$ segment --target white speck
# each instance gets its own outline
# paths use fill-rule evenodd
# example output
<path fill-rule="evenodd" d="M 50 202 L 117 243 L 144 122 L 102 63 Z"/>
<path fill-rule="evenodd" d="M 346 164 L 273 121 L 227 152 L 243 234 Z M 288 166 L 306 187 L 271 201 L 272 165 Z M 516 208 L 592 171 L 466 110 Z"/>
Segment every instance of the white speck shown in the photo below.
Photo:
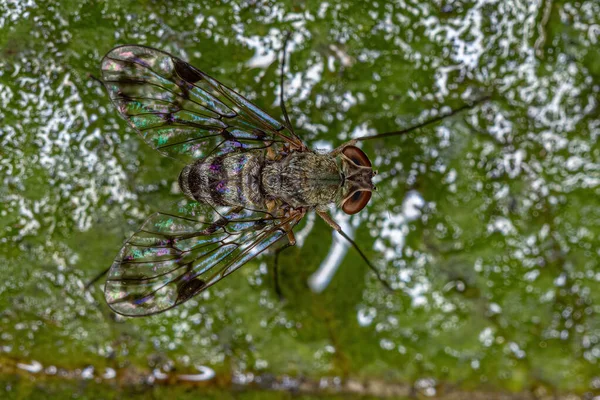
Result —
<path fill-rule="evenodd" d="M 353 63 L 352 58 L 345 51 L 333 44 L 330 44 L 329 48 L 335 54 L 337 59 L 339 59 L 342 65 L 342 66 L 347 67 L 351 66 Z"/>
<path fill-rule="evenodd" d="M 199 14 L 194 18 L 194 22 L 197 27 L 200 27 L 203 23 L 205 19 L 205 16 L 201 14 Z"/>
<path fill-rule="evenodd" d="M 436 384 L 436 380 L 431 378 L 423 378 L 425 379 L 420 379 L 415 382 L 415 387 L 420 390 L 427 396 L 432 397 L 430 396 L 435 396 L 436 392 L 435 388 Z"/>
<path fill-rule="evenodd" d="M 574 171 L 581 168 L 581 166 L 585 163 L 583 159 L 581 157 L 575 156 L 571 156 L 566 162 L 566 168 L 570 171 Z"/>
<path fill-rule="evenodd" d="M 540 271 L 537 269 L 535 269 L 528 272 L 524 275 L 524 280 L 531 281 L 529 282 L 535 281 L 540 274 Z"/>
<path fill-rule="evenodd" d="M 252 36 L 248 38 L 244 38 L 240 36 L 245 44 L 250 48 L 254 49 L 255 53 L 253 57 L 247 61 L 246 65 L 251 68 L 259 68 L 266 69 L 270 65 L 276 60 L 276 55 L 275 51 L 271 48 L 267 48 L 261 40 L 261 37 L 257 36 Z"/>
<path fill-rule="evenodd" d="M 489 347 L 493 344 L 494 338 L 494 336 L 492 328 L 488 327 L 486 328 L 480 332 L 479 336 L 479 340 L 485 347 Z"/>
<path fill-rule="evenodd" d="M 498 232 L 502 233 L 504 235 L 514 234 L 516 231 L 511 221 L 503 217 L 497 217 L 492 220 L 492 222 L 487 226 L 487 230 L 489 233 Z"/>
<path fill-rule="evenodd" d="M 450 184 L 455 182 L 457 177 L 457 173 L 455 169 L 451 169 L 445 177 L 444 176 L 443 182 L 446 183 Z"/>
<path fill-rule="evenodd" d="M 385 212 L 381 214 L 383 222 L 379 236 L 374 245 L 375 250 L 383 254 L 384 258 L 389 261 L 396 258 L 401 253 L 404 246 L 406 236 L 409 232 L 407 223 L 417 219 L 422 215 L 421 208 L 425 205 L 425 201 L 417 191 L 410 191 L 407 195 L 403 202 L 402 213 L 396 214 Z M 387 239 L 392 246 L 388 246 L 383 239 Z"/>
<path fill-rule="evenodd" d="M 518 344 L 514 342 L 510 342 L 508 345 L 510 350 L 516 357 L 520 359 L 525 357 L 526 353 L 521 349 L 520 348 Z"/>
<path fill-rule="evenodd" d="M 521 149 L 517 149 L 514 153 L 510 154 L 505 154 L 503 160 L 504 168 L 509 177 L 513 178 L 517 177 L 520 173 L 522 168 L 523 161 L 526 155 L 525 150 Z"/>
<path fill-rule="evenodd" d="M 369 135 L 376 134 L 376 131 L 368 126 L 368 123 L 361 123 L 363 124 L 356 125 L 352 131 L 349 136 L 354 139 L 357 138 Z"/>
<path fill-rule="evenodd" d="M 30 364 L 18 363 L 17 366 L 20 369 L 27 371 L 31 373 L 37 373 L 41 371 L 43 367 L 42 368 L 42 364 L 37 361 L 32 361 Z"/>
<path fill-rule="evenodd" d="M 163 372 L 159 369 L 154 369 L 153 372 L 153 377 L 159 380 L 163 380 L 168 378 L 168 374 L 167 374 Z"/>
<path fill-rule="evenodd" d="M 94 368 L 93 366 L 89 366 L 85 368 L 84 368 L 81 373 L 81 377 L 84 379 L 92 379 L 93 377 Z"/>
<path fill-rule="evenodd" d="M 489 309 L 492 314 L 498 314 L 502 312 L 502 308 L 497 304 L 496 303 L 492 303 L 489 305 Z"/>
<path fill-rule="evenodd" d="M 357 315 L 357 319 L 360 326 L 366 326 L 370 325 L 376 316 L 377 315 L 377 311 L 375 308 L 371 307 L 366 309 L 362 308 L 358 311 Z"/>
<path fill-rule="evenodd" d="M 427 305 L 428 303 L 427 297 L 424 296 L 429 290 L 431 286 L 429 282 L 425 281 L 424 282 L 415 284 L 413 288 L 406 288 L 405 291 L 412 299 L 412 307 L 415 308 Z"/>
<path fill-rule="evenodd" d="M 101 376 L 105 379 L 112 379 L 116 377 L 116 371 L 112 368 L 106 368 L 104 374 Z"/>
<path fill-rule="evenodd" d="M 384 339 L 380 340 L 380 346 L 382 349 L 389 350 L 393 350 L 395 346 L 395 344 L 391 341 L 387 339 Z"/>
<path fill-rule="evenodd" d="M 212 379 L 215 375 L 215 371 L 210 368 L 205 366 L 196 366 L 196 369 L 201 373 L 197 374 L 183 374 L 177 375 L 178 380 L 191 381 L 204 381 Z"/>
<path fill-rule="evenodd" d="M 411 221 L 415 220 L 420 217 L 422 213 L 421 210 L 425 203 L 425 202 L 421 195 L 416 191 L 410 191 L 407 195 L 403 203 L 403 213 L 406 217 L 407 221 Z"/>

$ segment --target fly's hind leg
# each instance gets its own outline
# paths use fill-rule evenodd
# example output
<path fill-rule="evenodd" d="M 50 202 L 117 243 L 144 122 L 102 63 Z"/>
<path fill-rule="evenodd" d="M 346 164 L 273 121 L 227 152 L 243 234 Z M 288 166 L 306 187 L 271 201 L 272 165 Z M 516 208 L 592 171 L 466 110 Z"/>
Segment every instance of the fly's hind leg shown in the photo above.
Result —
<path fill-rule="evenodd" d="M 274 264 L 273 274 L 275 291 L 280 301 L 284 301 L 285 299 L 282 293 L 279 281 L 279 254 L 284 250 L 290 247 L 295 245 L 296 241 L 292 230 L 287 232 L 288 242 L 279 248 L 275 251 Z"/>
<path fill-rule="evenodd" d="M 316 210 L 317 214 L 330 226 L 336 231 L 345 239 L 351 244 L 368 266 L 375 274 L 380 283 L 385 287 L 387 291 L 393 292 L 393 288 L 383 279 L 379 271 L 370 261 L 358 246 L 341 228 L 326 211 Z"/>

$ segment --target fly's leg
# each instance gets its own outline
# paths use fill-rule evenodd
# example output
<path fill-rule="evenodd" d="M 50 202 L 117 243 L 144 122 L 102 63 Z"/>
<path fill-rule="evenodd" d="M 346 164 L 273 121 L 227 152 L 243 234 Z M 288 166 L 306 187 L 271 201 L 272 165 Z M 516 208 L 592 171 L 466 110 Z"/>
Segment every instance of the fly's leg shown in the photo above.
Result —
<path fill-rule="evenodd" d="M 296 241 L 294 236 L 293 231 L 289 230 L 287 234 L 288 239 L 288 243 L 279 248 L 275 251 L 274 264 L 273 274 L 275 291 L 280 301 L 282 301 L 285 299 L 282 293 L 279 281 L 279 254 L 284 250 L 290 247 L 295 245 Z"/>
<path fill-rule="evenodd" d="M 392 287 L 381 277 L 380 273 L 377 268 L 373 265 L 362 251 L 358 246 L 341 228 L 332 218 L 327 212 L 317 210 L 317 214 L 330 226 L 335 230 L 344 238 L 351 244 L 368 266 L 375 274 L 380 283 L 385 287 L 388 291 L 393 292 Z"/>
<path fill-rule="evenodd" d="M 316 210 L 317 214 L 332 228 L 338 232 L 342 231 L 341 230 L 341 227 L 337 224 L 327 212 Z"/>
<path fill-rule="evenodd" d="M 276 160 L 277 156 L 277 155 L 272 146 L 268 146 L 270 147 L 267 147 L 267 154 L 266 158 L 271 161 Z"/>

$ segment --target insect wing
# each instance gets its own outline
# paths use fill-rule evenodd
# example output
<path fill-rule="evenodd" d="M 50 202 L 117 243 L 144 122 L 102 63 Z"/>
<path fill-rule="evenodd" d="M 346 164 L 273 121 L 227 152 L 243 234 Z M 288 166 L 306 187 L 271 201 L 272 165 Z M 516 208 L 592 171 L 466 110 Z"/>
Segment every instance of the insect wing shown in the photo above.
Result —
<path fill-rule="evenodd" d="M 101 65 L 103 81 L 113 102 L 120 113 L 150 146 L 167 155 L 186 160 L 204 157 L 217 151 L 223 154 L 238 149 L 265 148 L 265 143 L 284 142 L 298 146 L 304 146 L 300 139 L 284 126 L 241 95 L 182 60 L 165 52 L 144 46 L 127 45 L 114 48 L 103 59 Z"/>
<path fill-rule="evenodd" d="M 227 213 L 215 216 L 210 222 L 162 213 L 157 213 L 148 218 L 141 228 L 125 244 L 110 269 L 105 288 L 105 298 L 110 308 L 117 313 L 128 316 L 142 316 L 162 312 L 183 303 L 233 272 L 266 249 L 282 237 L 299 222 L 304 214 L 279 219 L 262 212 L 230 209 Z"/>

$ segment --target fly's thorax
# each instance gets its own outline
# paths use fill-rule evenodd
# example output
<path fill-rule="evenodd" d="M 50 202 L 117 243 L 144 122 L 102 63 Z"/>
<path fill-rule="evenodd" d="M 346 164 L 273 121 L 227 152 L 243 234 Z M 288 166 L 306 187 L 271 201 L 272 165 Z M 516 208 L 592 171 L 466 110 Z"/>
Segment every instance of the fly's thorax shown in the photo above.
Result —
<path fill-rule="evenodd" d="M 230 153 L 225 155 L 211 156 L 184 167 L 179 177 L 179 185 L 183 193 L 188 197 L 197 201 L 217 206 L 234 206 L 251 207 L 262 209 L 265 205 L 265 199 L 261 189 L 260 182 L 261 172 L 264 165 L 264 153 L 260 151 L 249 151 L 251 152 Z"/>
<path fill-rule="evenodd" d="M 333 156 L 326 154 L 318 154 L 307 150 L 307 152 L 293 152 L 280 160 L 267 162 L 262 175 L 262 185 L 265 192 L 269 197 L 280 200 L 293 207 L 313 207 L 326 205 L 335 201 L 342 183 L 341 172 Z"/>

